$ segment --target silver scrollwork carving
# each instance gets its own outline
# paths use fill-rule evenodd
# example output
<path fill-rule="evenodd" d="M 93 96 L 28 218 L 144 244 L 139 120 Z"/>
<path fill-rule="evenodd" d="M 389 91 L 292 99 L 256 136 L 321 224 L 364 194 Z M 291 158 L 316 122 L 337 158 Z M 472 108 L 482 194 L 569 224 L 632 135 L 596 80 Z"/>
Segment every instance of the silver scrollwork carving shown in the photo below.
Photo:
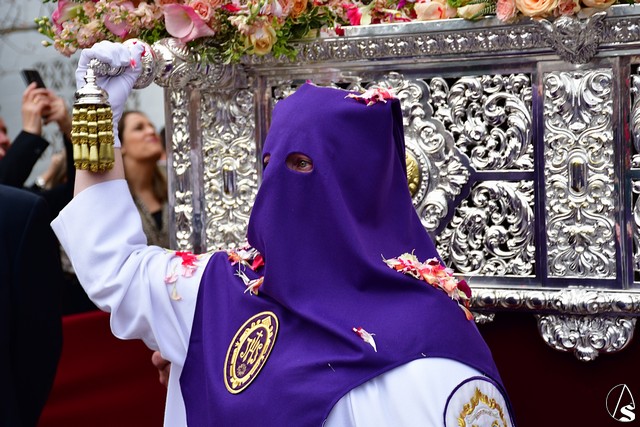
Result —
<path fill-rule="evenodd" d="M 440 221 L 448 214 L 450 205 L 454 197 L 460 194 L 462 186 L 466 184 L 469 178 L 468 164 L 455 146 L 452 134 L 445 129 L 443 124 L 433 116 L 433 111 L 429 102 L 429 88 L 422 80 L 408 80 L 398 73 L 390 73 L 372 85 L 392 88 L 396 96 L 401 102 L 404 120 L 406 150 L 416 162 L 420 178 L 413 196 L 413 202 L 424 227 L 429 231 L 433 231 L 440 225 Z"/>
<path fill-rule="evenodd" d="M 534 239 L 533 182 L 529 181 L 515 182 L 485 181 L 474 187 L 468 199 L 463 201 L 457 209 L 456 214 L 447 227 L 437 238 L 437 248 L 444 261 L 466 276 L 487 276 L 506 275 L 529 276 L 534 275 L 534 258 L 535 252 Z"/>
<path fill-rule="evenodd" d="M 430 81 L 431 101 L 434 107 L 434 116 L 446 125 L 447 129 L 453 133 L 456 139 L 456 146 L 469 156 L 472 166 L 479 170 L 502 170 L 506 169 L 529 170 L 533 168 L 533 146 L 531 140 L 532 113 L 531 108 L 531 84 L 528 76 L 522 74 L 503 76 L 499 75 L 489 76 L 466 76 L 459 79 L 449 88 L 447 81 L 439 76 Z"/>
<path fill-rule="evenodd" d="M 504 310 L 544 312 L 556 314 L 589 315 L 607 315 L 636 316 L 640 315 L 640 294 L 621 291 L 609 291 L 587 288 L 545 289 L 540 288 L 534 289 L 529 288 L 511 289 L 487 288 L 475 284 L 474 276 L 466 279 L 472 288 L 473 294 L 471 305 L 478 310 L 485 311 Z"/>
<path fill-rule="evenodd" d="M 590 18 L 582 20 L 574 16 L 562 16 L 551 22 L 545 19 L 537 20 L 544 29 L 545 38 L 549 44 L 562 59 L 568 62 L 576 64 L 583 64 L 589 62 L 595 55 L 604 33 L 604 19 L 608 14 L 604 11 L 593 14 Z"/>
<path fill-rule="evenodd" d="M 202 96 L 203 108 L 202 124 L 204 168 L 204 192 L 206 217 L 205 224 L 207 249 L 227 248 L 241 246 L 246 240 L 245 233 L 250 211 L 258 186 L 258 169 L 256 163 L 256 145 L 253 138 L 255 126 L 254 121 L 253 94 L 249 89 L 204 92 Z"/>
<path fill-rule="evenodd" d="M 544 80 L 544 110 L 545 132 L 544 138 L 546 211 L 548 255 L 548 274 L 552 277 L 615 277 L 616 272 L 614 228 L 615 222 L 614 213 L 615 209 L 613 129 L 612 121 L 613 107 L 611 70 L 600 69 L 585 71 L 546 73 Z"/>
<path fill-rule="evenodd" d="M 193 53 L 185 44 L 174 38 L 164 38 L 153 44 L 152 49 L 156 57 L 154 67 L 155 81 L 160 87 L 183 88 L 197 76 L 199 70 L 197 57 Z"/>
<path fill-rule="evenodd" d="M 172 216 L 171 220 L 172 226 L 171 244 L 172 248 L 183 250 L 194 250 L 194 229 L 199 225 L 194 222 L 193 192 L 191 152 L 189 145 L 189 118 L 190 112 L 189 99 L 185 90 L 175 89 L 169 93 L 168 101 L 171 108 L 170 121 L 167 128 L 167 134 L 171 136 L 171 143 L 169 149 L 170 163 L 169 174 L 169 203 L 172 208 Z"/>
<path fill-rule="evenodd" d="M 636 318 L 624 317 L 606 317 L 559 315 L 536 315 L 539 331 L 545 342 L 555 349 L 565 351 L 572 351 L 580 361 L 592 361 L 601 353 L 608 353 L 620 351 L 631 341 L 636 322 Z"/>

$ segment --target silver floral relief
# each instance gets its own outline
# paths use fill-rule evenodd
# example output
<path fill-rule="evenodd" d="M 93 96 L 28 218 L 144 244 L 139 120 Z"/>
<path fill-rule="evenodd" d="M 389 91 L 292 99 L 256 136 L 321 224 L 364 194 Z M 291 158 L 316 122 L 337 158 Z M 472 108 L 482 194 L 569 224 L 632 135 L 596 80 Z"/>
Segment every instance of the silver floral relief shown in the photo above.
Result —
<path fill-rule="evenodd" d="M 535 276 L 534 201 L 533 181 L 483 181 L 474 186 L 468 198 L 462 201 L 450 223 L 436 238 L 437 248 L 445 263 L 471 280 L 473 276 L 495 276 L 502 275 Z"/>
<path fill-rule="evenodd" d="M 159 86 L 166 87 L 173 89 L 183 88 L 190 82 L 199 77 L 198 74 L 201 68 L 196 57 L 185 44 L 174 38 L 165 38 L 158 41 L 151 46 L 153 60 L 149 61 L 143 61 L 143 71 L 135 87 L 143 87 L 145 81 L 155 75 L 154 80 Z"/>
<path fill-rule="evenodd" d="M 194 250 L 194 214 L 193 185 L 194 185 L 192 164 L 190 154 L 190 130 L 189 125 L 190 107 L 188 94 L 185 90 L 175 89 L 171 91 L 165 91 L 165 95 L 170 105 L 170 119 L 167 123 L 167 135 L 171 135 L 171 142 L 169 148 L 170 163 L 169 174 L 169 203 L 172 208 L 171 222 L 172 226 L 171 247 L 178 250 Z"/>
<path fill-rule="evenodd" d="M 396 24 L 386 25 L 387 34 L 381 34 L 382 28 L 344 27 L 346 37 L 325 38 L 315 42 L 302 42 L 297 45 L 298 53 L 295 63 L 335 62 L 340 61 L 402 57 L 430 57 L 444 55 L 529 49 L 544 46 L 541 31 L 530 23 L 526 25 L 503 25 L 489 30 L 470 27 L 464 34 L 447 31 L 429 31 L 436 28 L 433 23 L 418 22 L 405 24 L 400 27 Z M 269 55 L 261 56 L 253 55 L 244 59 L 246 65 L 259 66 L 275 64 L 282 60 Z M 397 35 L 405 30 L 414 28 L 415 35 Z M 377 37 L 364 39 L 360 36 L 368 36 L 367 31 L 373 31 Z"/>
<path fill-rule="evenodd" d="M 430 80 L 430 102 L 433 107 L 434 115 L 454 135 L 456 146 L 469 157 L 472 166 L 478 170 L 533 170 L 533 148 L 531 132 L 532 122 L 532 90 L 529 76 L 522 74 L 503 75 L 465 76 L 458 79 L 449 87 L 449 83 L 443 78 L 437 77 Z"/>
<path fill-rule="evenodd" d="M 551 22 L 545 19 L 541 19 L 537 21 L 545 31 L 543 32 L 548 43 L 562 59 L 568 62 L 578 64 L 583 64 L 589 62 L 596 54 L 600 43 L 604 34 L 605 25 L 604 20 L 607 15 L 604 11 L 595 13 L 588 18 L 582 19 L 572 16 L 561 16 Z"/>
<path fill-rule="evenodd" d="M 614 186 L 614 175 L 612 73 L 611 68 L 595 70 L 547 73 L 544 77 L 544 153 L 545 203 L 549 277 L 587 277 L 614 278 L 616 274 L 615 213 L 617 202 Z"/>
<path fill-rule="evenodd" d="M 254 137 L 255 122 L 252 91 L 248 89 L 202 92 L 202 114 L 201 121 L 204 186 L 204 199 L 206 246 L 207 250 L 242 246 L 246 240 L 246 230 L 251 208 L 258 186 L 258 174 L 256 148 Z"/>
<path fill-rule="evenodd" d="M 539 331 L 545 342 L 553 348 L 564 351 L 572 351 L 580 361 L 592 361 L 601 353 L 608 353 L 620 351 L 629 344 L 632 338 L 637 318 L 627 317 L 585 316 L 557 315 L 536 315 Z"/>

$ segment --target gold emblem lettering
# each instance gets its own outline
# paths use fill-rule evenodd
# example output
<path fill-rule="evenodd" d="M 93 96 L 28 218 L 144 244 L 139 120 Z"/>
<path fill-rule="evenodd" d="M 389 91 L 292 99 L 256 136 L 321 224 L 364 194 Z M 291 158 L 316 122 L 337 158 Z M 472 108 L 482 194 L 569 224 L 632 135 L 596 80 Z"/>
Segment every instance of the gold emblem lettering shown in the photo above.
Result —
<path fill-rule="evenodd" d="M 257 376 L 265 364 L 274 345 L 278 330 L 278 319 L 273 312 L 266 311 L 257 314 L 245 322 L 238 330 L 228 348 L 224 369 L 225 386 L 230 393 L 237 394 L 244 390 Z"/>

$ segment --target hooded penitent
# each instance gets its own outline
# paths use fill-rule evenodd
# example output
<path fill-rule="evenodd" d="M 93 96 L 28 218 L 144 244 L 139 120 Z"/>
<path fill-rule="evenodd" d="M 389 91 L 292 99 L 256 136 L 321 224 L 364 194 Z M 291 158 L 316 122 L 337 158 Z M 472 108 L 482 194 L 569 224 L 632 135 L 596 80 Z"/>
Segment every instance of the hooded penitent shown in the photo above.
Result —
<path fill-rule="evenodd" d="M 335 403 L 348 391 L 374 377 L 404 363 L 423 357 L 445 357 L 468 364 L 501 383 L 488 349 L 473 323 L 446 293 L 412 277 L 390 269 L 383 260 L 412 252 L 422 261 L 438 255 L 413 208 L 405 174 L 403 126 L 400 105 L 396 98 L 370 105 L 347 96 L 349 92 L 307 84 L 276 105 L 263 153 L 271 156 L 248 224 L 248 242 L 264 256 L 264 266 L 253 271 L 226 253 L 215 254 L 207 266 L 201 283 L 189 350 L 181 380 L 189 426 L 320 426 Z M 288 168 L 286 160 L 293 153 L 302 153 L 313 161 L 313 172 L 303 173 Z M 257 295 L 247 291 L 246 282 L 258 283 Z M 353 330 L 370 332 L 374 341 L 366 341 L 367 335 Z"/>

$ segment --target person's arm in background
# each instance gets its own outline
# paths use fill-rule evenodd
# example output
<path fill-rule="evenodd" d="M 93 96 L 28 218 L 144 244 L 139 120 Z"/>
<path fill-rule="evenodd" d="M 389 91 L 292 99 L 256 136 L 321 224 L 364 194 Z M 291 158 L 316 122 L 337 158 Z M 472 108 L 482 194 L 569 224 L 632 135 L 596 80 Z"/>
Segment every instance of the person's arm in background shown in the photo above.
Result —
<path fill-rule="evenodd" d="M 52 218 L 55 218 L 59 213 L 71 200 L 73 196 L 76 172 L 74 164 L 72 143 L 71 142 L 71 132 L 72 120 L 66 104 L 62 98 L 50 92 L 49 96 L 50 106 L 47 113 L 45 124 L 56 122 L 63 136 L 65 151 L 64 153 L 65 165 L 59 165 L 54 162 L 60 158 L 55 154 L 53 155 L 48 169 L 42 174 L 36 182 L 38 185 L 30 188 L 37 192 L 45 198 L 51 209 Z M 59 167 L 64 167 L 66 178 L 63 182 L 52 183 L 59 171 Z"/>
<path fill-rule="evenodd" d="M 54 122 L 58 125 L 59 129 L 63 136 L 64 146 L 66 158 L 66 165 L 65 163 L 67 181 L 71 186 L 75 181 L 75 169 L 73 157 L 73 149 L 71 139 L 72 118 L 65 102 L 62 98 L 50 92 L 50 107 L 44 124 L 48 124 Z M 46 177 L 44 177 L 46 182 Z"/>
<path fill-rule="evenodd" d="M 43 116 L 50 107 L 50 91 L 42 88 L 36 88 L 36 83 L 31 83 L 23 93 L 21 110 L 22 116 L 22 130 L 8 149 L 6 154 L 0 161 L 0 183 L 15 187 L 22 187 L 30 174 L 35 164 L 49 144 L 42 136 Z"/>

